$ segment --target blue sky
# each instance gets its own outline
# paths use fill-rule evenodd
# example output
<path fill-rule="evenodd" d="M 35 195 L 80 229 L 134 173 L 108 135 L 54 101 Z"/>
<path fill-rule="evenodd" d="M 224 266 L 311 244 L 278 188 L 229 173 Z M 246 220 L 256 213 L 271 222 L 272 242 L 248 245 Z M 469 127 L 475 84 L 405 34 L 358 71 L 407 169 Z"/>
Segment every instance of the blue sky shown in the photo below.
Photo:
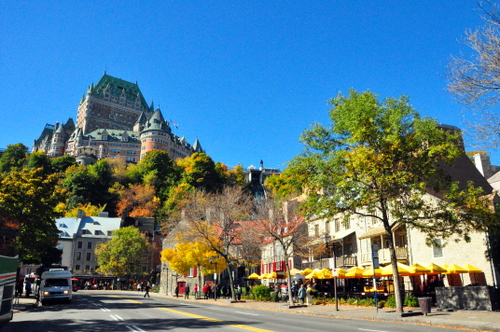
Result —
<path fill-rule="evenodd" d="M 451 55 L 469 50 L 458 42 L 466 29 L 483 25 L 474 0 L 298 1 L 112 1 L 42 1 L 32 2 L 5 0 L 0 7 L 0 108 L 2 124 L 0 148 L 20 142 L 31 148 L 46 123 L 66 122 L 69 117 L 76 119 L 78 103 L 90 84 L 98 82 L 103 73 L 138 83 L 147 101 L 159 105 L 165 118 L 180 124 L 173 132 L 193 143 L 197 137 L 211 158 L 229 165 L 258 166 L 261 159 L 266 167 L 281 168 L 303 149 L 298 140 L 301 133 L 315 121 L 327 125 L 329 106 L 325 103 L 340 91 L 346 94 L 351 87 L 360 91 L 371 90 L 383 98 L 409 95 L 413 106 L 425 116 L 435 117 L 440 122 L 464 128 L 462 109 L 447 91 L 443 73 Z M 465 140 L 467 150 L 476 149 Z M 500 161 L 492 154 L 494 164 Z"/>

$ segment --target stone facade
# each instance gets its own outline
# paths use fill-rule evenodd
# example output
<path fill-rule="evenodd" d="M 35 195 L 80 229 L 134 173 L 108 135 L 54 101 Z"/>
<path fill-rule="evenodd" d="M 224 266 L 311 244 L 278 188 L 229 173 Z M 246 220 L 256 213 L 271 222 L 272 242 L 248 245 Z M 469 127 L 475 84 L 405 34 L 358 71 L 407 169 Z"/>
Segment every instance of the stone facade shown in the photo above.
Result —
<path fill-rule="evenodd" d="M 204 152 L 198 139 L 192 145 L 187 142 L 185 138 L 173 134 L 169 122 L 165 120 L 159 108 L 155 110 L 153 103 L 148 106 L 137 84 L 113 77 L 105 73 L 97 85 L 92 84 L 80 101 L 78 108 L 76 126 L 71 118 L 66 124 L 46 125 L 39 139 L 35 140 L 32 152 L 42 151 L 51 157 L 66 155 L 75 156 L 80 164 L 88 164 L 104 158 L 122 158 L 131 163 L 137 163 L 148 152 L 155 149 L 168 152 L 172 159 L 184 158 L 196 152 Z"/>

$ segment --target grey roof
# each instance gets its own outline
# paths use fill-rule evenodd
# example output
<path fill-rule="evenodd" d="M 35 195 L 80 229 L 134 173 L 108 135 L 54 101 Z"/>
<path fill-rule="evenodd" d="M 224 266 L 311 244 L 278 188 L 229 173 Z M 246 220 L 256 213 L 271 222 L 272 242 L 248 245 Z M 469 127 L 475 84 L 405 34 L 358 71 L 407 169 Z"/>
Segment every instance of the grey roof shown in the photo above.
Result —
<path fill-rule="evenodd" d="M 111 232 L 120 228 L 121 222 L 121 218 L 97 217 L 89 216 L 85 216 L 82 218 L 69 217 L 61 218 L 56 220 L 56 225 L 61 233 L 59 237 L 62 239 L 70 239 L 75 236 L 82 237 L 109 237 L 108 232 Z"/>
<path fill-rule="evenodd" d="M 488 177 L 488 181 L 490 184 L 495 183 L 499 181 L 500 181 L 500 172 L 495 173 L 493 176 L 492 175 L 489 179 Z"/>
<path fill-rule="evenodd" d="M 197 138 L 193 144 L 193 149 L 195 152 L 204 153 L 204 151 L 198 139 Z"/>

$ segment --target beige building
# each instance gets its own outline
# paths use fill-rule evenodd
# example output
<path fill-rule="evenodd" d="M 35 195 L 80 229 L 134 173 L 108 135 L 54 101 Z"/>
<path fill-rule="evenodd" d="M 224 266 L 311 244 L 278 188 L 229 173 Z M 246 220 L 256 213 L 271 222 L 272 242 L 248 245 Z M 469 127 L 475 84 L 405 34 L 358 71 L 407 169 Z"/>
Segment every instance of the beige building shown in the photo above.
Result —
<path fill-rule="evenodd" d="M 426 234 L 416 229 L 403 225 L 394 229 L 393 234 L 398 262 L 408 265 L 418 264 L 426 266 L 432 263 L 443 267 L 454 264 L 463 267 L 468 264 L 480 269 L 482 273 L 443 273 L 433 277 L 433 281 L 438 281 L 446 286 L 463 286 L 474 284 L 493 286 L 498 284 L 498 272 L 495 272 L 494 263 L 486 257 L 491 254 L 490 247 L 489 234 L 484 232 L 471 232 L 471 242 L 457 241 L 453 238 L 446 240 L 438 239 L 441 245 L 430 246 L 426 245 Z M 340 215 L 332 220 L 317 219 L 309 221 L 308 225 L 310 234 L 318 238 L 317 242 L 318 246 L 325 245 L 321 239 L 324 233 L 330 235 L 332 247 L 328 259 L 317 255 L 310 257 L 310 262 L 316 262 L 310 267 L 319 267 L 319 261 L 323 260 L 323 267 L 348 269 L 355 266 L 368 267 L 372 265 L 372 246 L 377 244 L 380 267 L 390 266 L 390 257 L 387 236 L 382 224 L 378 219 L 355 215 L 345 222 L 344 217 Z M 491 193 L 493 189 L 478 171 L 470 159 L 464 154 L 448 172 L 454 179 L 462 182 L 467 181 L 473 181 L 475 185 L 483 187 L 487 193 Z M 428 281 L 423 277 L 404 277 L 404 284 L 405 290 L 414 290 L 423 289 Z M 438 200 L 432 195 L 426 194 L 429 200 Z"/>

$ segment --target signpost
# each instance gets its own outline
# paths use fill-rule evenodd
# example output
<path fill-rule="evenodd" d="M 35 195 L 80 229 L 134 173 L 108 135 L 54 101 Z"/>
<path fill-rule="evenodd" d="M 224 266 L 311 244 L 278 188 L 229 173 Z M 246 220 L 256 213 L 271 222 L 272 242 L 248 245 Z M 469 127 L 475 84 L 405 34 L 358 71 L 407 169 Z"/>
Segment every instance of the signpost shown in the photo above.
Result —
<path fill-rule="evenodd" d="M 376 276 L 376 272 L 375 272 L 379 267 L 379 266 L 378 245 L 374 244 L 372 246 L 372 257 L 373 277 L 374 301 L 375 303 L 377 314 L 378 312 L 378 296 L 377 291 Z"/>

